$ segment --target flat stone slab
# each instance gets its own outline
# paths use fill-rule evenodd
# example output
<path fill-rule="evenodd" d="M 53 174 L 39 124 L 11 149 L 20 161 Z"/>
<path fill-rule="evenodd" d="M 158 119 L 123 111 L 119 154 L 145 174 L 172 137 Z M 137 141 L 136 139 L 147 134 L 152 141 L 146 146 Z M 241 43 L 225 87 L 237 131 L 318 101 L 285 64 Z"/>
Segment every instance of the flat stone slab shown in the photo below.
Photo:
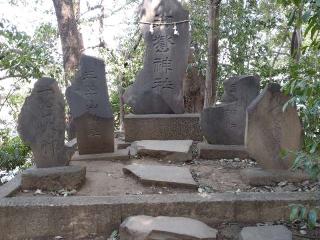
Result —
<path fill-rule="evenodd" d="M 178 217 L 168 217 L 164 216 L 154 217 L 142 215 L 129 217 L 120 225 L 120 240 L 124 240 L 128 239 L 133 240 L 164 240 L 169 239 L 180 240 L 215 240 L 217 235 L 218 231 L 199 221 L 190 218 Z"/>
<path fill-rule="evenodd" d="M 130 165 L 123 168 L 123 172 L 126 174 L 131 173 L 137 177 L 142 183 L 159 185 L 166 186 L 178 187 L 197 188 L 197 184 L 194 180 L 188 168 L 182 167 L 169 166 L 147 165 L 138 164 L 134 165 Z"/>
<path fill-rule="evenodd" d="M 197 146 L 200 159 L 232 159 L 236 158 L 243 159 L 248 159 L 249 157 L 248 153 L 243 145 L 214 145 L 203 143 L 199 143 Z"/>
<path fill-rule="evenodd" d="M 125 116 L 124 122 L 125 134 L 125 142 L 132 142 L 142 140 L 189 140 L 200 141 L 202 140 L 202 136 L 199 123 L 200 115 L 198 114 L 154 114 L 138 115 L 130 114 Z"/>
<path fill-rule="evenodd" d="M 119 150 L 121 149 L 125 149 L 130 146 L 131 146 L 131 143 L 130 142 L 126 142 L 122 140 L 118 139 L 115 139 L 116 148 Z"/>
<path fill-rule="evenodd" d="M 111 153 L 92 154 L 88 154 L 80 155 L 78 151 L 72 156 L 71 160 L 74 161 L 108 161 L 125 160 L 129 160 L 130 158 L 128 149 L 121 149 Z"/>
<path fill-rule="evenodd" d="M 67 166 L 63 167 L 41 168 L 34 168 L 25 170 L 21 175 L 21 188 L 27 190 L 34 190 L 39 189 L 43 190 L 54 191 L 64 189 L 72 190 L 74 189 L 78 189 L 82 186 L 85 181 L 86 172 L 86 168 L 82 166 Z"/>
<path fill-rule="evenodd" d="M 185 161 L 192 160 L 192 153 L 191 148 L 193 141 L 191 140 L 143 140 L 141 141 L 137 141 L 132 144 L 131 150 L 130 154 L 134 155 L 138 154 L 140 156 L 147 156 L 151 157 L 160 158 L 164 160 L 173 161 Z"/>
<path fill-rule="evenodd" d="M 290 230 L 284 226 L 280 225 L 275 225 L 273 226 L 268 226 L 250 227 L 246 227 L 242 229 L 239 240 L 292 240 L 292 234 Z"/>
<path fill-rule="evenodd" d="M 299 171 L 295 172 L 288 170 L 265 170 L 258 168 L 250 168 L 248 169 L 244 169 L 240 171 L 241 177 L 244 182 L 252 186 L 260 186 L 271 185 L 276 184 L 283 181 L 292 182 L 290 183 L 302 182 L 310 179 L 310 177 L 306 174 Z"/>

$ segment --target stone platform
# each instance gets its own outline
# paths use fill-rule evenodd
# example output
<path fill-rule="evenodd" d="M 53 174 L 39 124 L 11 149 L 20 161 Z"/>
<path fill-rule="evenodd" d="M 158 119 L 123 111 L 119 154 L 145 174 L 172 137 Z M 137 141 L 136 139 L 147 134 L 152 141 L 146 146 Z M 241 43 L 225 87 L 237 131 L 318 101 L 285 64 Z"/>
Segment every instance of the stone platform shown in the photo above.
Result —
<path fill-rule="evenodd" d="M 137 115 L 130 114 L 125 116 L 124 122 L 125 134 L 125 142 L 131 142 L 141 140 L 188 140 L 201 141 L 202 139 L 199 122 L 200 114 L 159 114 Z"/>
<path fill-rule="evenodd" d="M 235 159 L 233 158 L 245 159 L 249 158 L 248 152 L 246 150 L 244 146 L 238 145 L 213 145 L 204 143 L 200 143 L 197 145 L 199 157 L 201 159 Z"/>
<path fill-rule="evenodd" d="M 34 190 L 38 189 L 52 191 L 57 191 L 62 189 L 71 190 L 80 188 L 84 184 L 85 180 L 86 172 L 86 168 L 82 166 L 66 166 L 64 167 L 40 168 L 33 168 L 25 170 L 21 175 L 21 188 L 27 190 Z"/>
<path fill-rule="evenodd" d="M 114 152 L 110 153 L 92 154 L 88 154 L 80 155 L 78 151 L 75 152 L 71 159 L 71 161 L 102 161 L 129 160 L 130 158 L 128 149 L 119 149 Z"/>

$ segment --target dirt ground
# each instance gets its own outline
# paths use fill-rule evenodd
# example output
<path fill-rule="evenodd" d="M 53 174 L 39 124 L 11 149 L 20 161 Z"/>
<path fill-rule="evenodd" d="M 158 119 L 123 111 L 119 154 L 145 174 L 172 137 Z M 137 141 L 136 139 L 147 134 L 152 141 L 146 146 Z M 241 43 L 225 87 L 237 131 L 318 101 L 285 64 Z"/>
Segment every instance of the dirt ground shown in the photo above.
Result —
<path fill-rule="evenodd" d="M 255 167 L 256 163 L 251 160 L 241 160 L 237 159 L 225 160 L 194 160 L 189 162 L 183 163 L 166 162 L 159 159 L 145 158 L 135 158 L 128 161 L 79 161 L 71 162 L 72 165 L 77 165 L 86 166 L 87 170 L 85 185 L 78 191 L 69 192 L 65 195 L 92 196 L 105 196 L 128 195 L 157 194 L 167 194 L 201 192 L 211 193 L 234 192 L 270 192 L 293 191 L 316 191 L 320 189 L 319 183 L 306 182 L 299 184 L 293 184 L 285 182 L 275 186 L 252 187 L 246 184 L 241 180 L 240 173 L 241 169 L 246 168 Z M 198 190 L 168 187 L 162 187 L 142 184 L 135 178 L 131 175 L 127 175 L 123 173 L 122 168 L 129 164 L 146 164 L 179 166 L 188 167 L 199 186 Z M 59 192 L 37 192 L 36 195 L 41 195 L 45 196 L 52 195 L 61 196 L 67 192 L 63 190 Z M 26 196 L 35 195 L 34 191 L 18 192 L 17 196 Z"/>

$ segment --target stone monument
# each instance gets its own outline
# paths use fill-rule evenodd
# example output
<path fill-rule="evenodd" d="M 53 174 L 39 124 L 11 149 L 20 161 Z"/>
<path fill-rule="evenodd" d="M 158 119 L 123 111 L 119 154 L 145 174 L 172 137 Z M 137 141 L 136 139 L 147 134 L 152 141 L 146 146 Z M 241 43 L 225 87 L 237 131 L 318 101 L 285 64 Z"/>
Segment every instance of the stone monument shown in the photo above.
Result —
<path fill-rule="evenodd" d="M 283 109 L 290 97 L 283 94 L 280 90 L 280 85 L 276 84 L 269 84 L 263 91 L 250 105 L 247 110 L 246 143 L 247 149 L 251 158 L 255 159 L 258 163 L 266 169 L 289 169 L 292 165 L 295 156 L 291 153 L 286 154 L 286 156 L 282 156 L 281 152 L 284 151 L 296 152 L 301 149 L 302 141 L 302 127 L 296 108 L 290 105 Z"/>
<path fill-rule="evenodd" d="M 210 144 L 227 145 L 244 145 L 246 110 L 247 106 L 256 98 L 259 93 L 259 87 L 260 79 L 256 76 L 237 76 L 229 79 L 224 82 L 224 95 L 223 93 L 221 104 L 204 109 L 200 118 L 200 124 L 203 135 Z"/>
<path fill-rule="evenodd" d="M 85 181 L 86 168 L 81 166 L 68 166 L 70 158 L 69 147 L 64 143 L 65 137 L 65 105 L 63 96 L 55 80 L 51 78 L 40 78 L 35 84 L 30 96 L 27 97 L 22 108 L 18 121 L 18 131 L 22 140 L 31 147 L 33 154 L 33 159 L 37 168 L 31 168 L 24 171 L 21 175 L 21 188 L 31 190 L 40 189 L 54 191 L 62 189 L 71 189 L 80 188 Z"/>
<path fill-rule="evenodd" d="M 124 101 L 131 106 L 134 114 L 179 114 L 184 113 L 183 86 L 183 80 L 185 76 L 190 48 L 189 19 L 188 11 L 184 10 L 181 4 L 176 0 L 145 0 L 142 5 L 140 16 L 141 31 L 146 44 L 146 48 L 143 69 L 138 73 L 135 83 L 127 89 L 124 95 Z"/>
<path fill-rule="evenodd" d="M 18 131 L 21 138 L 25 143 L 31 147 L 35 164 L 39 168 L 44 168 L 62 166 L 68 165 L 68 160 L 64 143 L 65 135 L 65 105 L 62 93 L 61 92 L 56 81 L 51 78 L 42 78 L 36 82 L 30 96 L 27 97 L 25 101 L 18 119 Z"/>
<path fill-rule="evenodd" d="M 74 81 L 71 86 L 67 88 L 66 93 L 67 100 L 69 104 L 76 129 L 76 133 L 78 145 L 79 154 L 93 154 L 114 152 L 114 129 L 113 114 L 109 100 L 106 82 L 105 64 L 103 60 L 89 56 L 82 55 L 80 61 L 80 66 Z"/>

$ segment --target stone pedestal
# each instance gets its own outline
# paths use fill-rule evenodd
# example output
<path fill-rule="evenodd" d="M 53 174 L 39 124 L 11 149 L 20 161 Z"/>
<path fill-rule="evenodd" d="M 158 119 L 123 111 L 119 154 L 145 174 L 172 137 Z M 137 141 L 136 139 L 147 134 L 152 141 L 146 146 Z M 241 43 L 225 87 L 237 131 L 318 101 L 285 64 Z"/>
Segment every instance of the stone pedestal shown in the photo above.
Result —
<path fill-rule="evenodd" d="M 288 170 L 265 170 L 258 168 L 252 168 L 248 169 L 244 169 L 240 172 L 242 180 L 247 184 L 251 185 L 252 186 L 261 186 L 277 184 L 277 183 L 285 181 L 293 183 L 300 182 L 302 182 L 311 179 L 308 175 L 304 173 L 299 171 L 295 172 Z"/>
<path fill-rule="evenodd" d="M 71 159 L 71 161 L 108 161 L 125 160 L 129 160 L 130 158 L 128 149 L 119 149 L 121 150 L 117 150 L 114 152 L 109 153 L 91 154 L 82 154 L 80 155 L 78 151 L 75 152 Z"/>
<path fill-rule="evenodd" d="M 57 191 L 63 189 L 69 190 L 78 189 L 84 184 L 85 180 L 86 172 L 86 168 L 82 166 L 66 166 L 64 167 L 38 168 L 27 169 L 22 173 L 21 178 L 21 188 L 28 190 L 34 190 L 38 189 L 52 191 Z"/>
<path fill-rule="evenodd" d="M 130 142 L 142 140 L 188 140 L 201 141 L 202 139 L 199 122 L 199 114 L 157 114 L 135 115 L 132 114 L 125 116 L 124 122 L 125 134 L 125 141 Z"/>
<path fill-rule="evenodd" d="M 248 152 L 246 150 L 244 146 L 238 145 L 213 145 L 204 143 L 200 143 L 197 145 L 199 157 L 201 159 L 235 159 L 233 158 L 245 159 L 249 158 Z"/>

